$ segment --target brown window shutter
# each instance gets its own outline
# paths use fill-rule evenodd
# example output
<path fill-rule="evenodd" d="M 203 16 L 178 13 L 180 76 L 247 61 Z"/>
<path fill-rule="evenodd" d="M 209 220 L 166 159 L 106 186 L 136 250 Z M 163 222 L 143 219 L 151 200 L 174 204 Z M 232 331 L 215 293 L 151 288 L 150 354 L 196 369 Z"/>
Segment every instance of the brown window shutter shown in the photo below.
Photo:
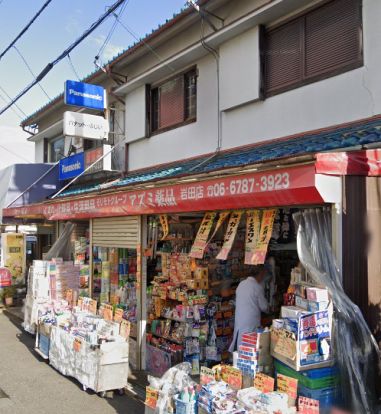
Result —
<path fill-rule="evenodd" d="M 305 74 L 306 78 L 330 72 L 348 65 L 351 65 L 362 60 L 361 45 L 361 2 L 358 0 L 335 0 L 307 14 L 305 18 L 306 59 Z"/>
<path fill-rule="evenodd" d="M 268 32 L 266 37 L 265 66 L 266 78 L 265 76 L 266 91 L 269 92 L 283 88 L 302 80 L 303 40 L 303 19 L 297 19 L 281 27 Z"/>
<path fill-rule="evenodd" d="M 160 129 L 172 126 L 179 123 L 183 122 L 185 114 L 184 107 L 184 76 L 181 76 L 167 82 L 158 88 L 159 90 L 159 127 Z"/>

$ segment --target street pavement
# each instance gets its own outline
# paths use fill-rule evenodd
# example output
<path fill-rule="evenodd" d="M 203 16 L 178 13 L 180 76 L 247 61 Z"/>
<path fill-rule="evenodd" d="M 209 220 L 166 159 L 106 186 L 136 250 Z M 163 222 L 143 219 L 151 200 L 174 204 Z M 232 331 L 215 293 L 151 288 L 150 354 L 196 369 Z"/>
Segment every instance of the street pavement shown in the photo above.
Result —
<path fill-rule="evenodd" d="M 140 414 L 145 412 L 143 403 L 129 396 L 119 396 L 116 392 L 114 398 L 102 398 L 90 391 L 83 391 L 81 385 L 75 380 L 63 376 L 54 369 L 34 352 L 34 337 L 23 331 L 20 320 L 4 313 L 0 315 L 0 414 L 116 414 Z"/>

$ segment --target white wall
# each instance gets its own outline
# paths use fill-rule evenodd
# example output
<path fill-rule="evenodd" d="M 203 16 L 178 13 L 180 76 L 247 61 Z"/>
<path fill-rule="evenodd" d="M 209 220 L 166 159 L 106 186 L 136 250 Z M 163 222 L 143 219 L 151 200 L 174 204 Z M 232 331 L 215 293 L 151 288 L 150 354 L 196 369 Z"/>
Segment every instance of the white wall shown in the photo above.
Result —
<path fill-rule="evenodd" d="M 146 90 L 145 86 L 141 86 L 130 93 L 126 97 L 125 119 L 126 127 L 126 142 L 131 142 L 141 138 L 145 137 L 146 133 Z"/>
<path fill-rule="evenodd" d="M 216 64 L 215 59 L 211 56 L 207 56 L 197 63 L 197 67 L 199 72 L 197 88 L 197 121 L 188 125 L 177 128 L 164 133 L 160 133 L 136 142 L 130 142 L 129 149 L 129 168 L 132 170 L 194 156 L 201 154 L 213 152 L 217 146 L 217 92 Z M 137 106 L 141 108 L 143 100 L 142 94 L 140 94 L 140 103 L 136 102 Z M 130 126 L 126 125 L 127 136 L 129 136 Z M 136 131 L 140 127 L 131 127 Z M 140 123 L 144 125 L 140 117 Z"/>
<path fill-rule="evenodd" d="M 44 161 L 44 140 L 42 139 L 36 142 L 35 143 L 35 163 L 43 163 Z"/>

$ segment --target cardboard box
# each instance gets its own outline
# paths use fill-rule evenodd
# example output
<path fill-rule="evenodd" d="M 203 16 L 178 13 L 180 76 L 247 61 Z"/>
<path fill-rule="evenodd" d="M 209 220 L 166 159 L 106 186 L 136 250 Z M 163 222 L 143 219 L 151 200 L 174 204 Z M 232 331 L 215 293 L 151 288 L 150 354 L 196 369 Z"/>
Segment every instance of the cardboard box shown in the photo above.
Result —
<path fill-rule="evenodd" d="M 295 296 L 295 306 L 301 308 L 305 310 L 308 310 L 308 300 L 303 298 L 299 296 Z"/>
<path fill-rule="evenodd" d="M 284 318 L 298 318 L 304 314 L 309 313 L 298 307 L 294 306 L 282 306 L 281 309 L 281 317 Z"/>
<path fill-rule="evenodd" d="M 327 289 L 315 288 L 309 287 L 306 289 L 307 295 L 307 299 L 311 301 L 318 302 L 328 302 L 329 298 Z"/>
<path fill-rule="evenodd" d="M 206 267 L 197 267 L 194 272 L 194 275 L 195 279 L 202 280 L 208 280 L 208 268 Z"/>
<path fill-rule="evenodd" d="M 308 301 L 308 311 L 313 312 L 317 312 L 322 310 L 326 310 L 328 306 L 329 302 L 320 302 Z"/>

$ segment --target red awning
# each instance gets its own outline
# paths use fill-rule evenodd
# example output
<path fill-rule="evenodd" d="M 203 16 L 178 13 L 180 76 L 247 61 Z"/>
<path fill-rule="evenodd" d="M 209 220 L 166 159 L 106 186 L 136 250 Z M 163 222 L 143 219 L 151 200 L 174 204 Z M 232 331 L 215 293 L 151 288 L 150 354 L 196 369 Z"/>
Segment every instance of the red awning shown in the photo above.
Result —
<path fill-rule="evenodd" d="M 100 195 L 65 199 L 15 208 L 4 209 L 3 213 L 4 217 L 44 218 L 48 220 L 59 220 L 82 219 L 99 217 L 200 211 L 278 206 L 311 205 L 340 202 L 341 197 L 341 182 L 339 177 L 333 177 L 316 173 L 314 164 L 283 168 L 278 168 L 274 170 L 250 173 L 201 181 L 184 181 L 174 185 L 156 186 L 147 185 L 143 190 L 126 190 Z"/>
<path fill-rule="evenodd" d="M 321 153 L 316 155 L 316 172 L 319 173 L 333 175 L 350 175 L 373 176 L 381 176 L 381 149 L 373 149 L 371 150 L 364 150 L 348 152 Z"/>

